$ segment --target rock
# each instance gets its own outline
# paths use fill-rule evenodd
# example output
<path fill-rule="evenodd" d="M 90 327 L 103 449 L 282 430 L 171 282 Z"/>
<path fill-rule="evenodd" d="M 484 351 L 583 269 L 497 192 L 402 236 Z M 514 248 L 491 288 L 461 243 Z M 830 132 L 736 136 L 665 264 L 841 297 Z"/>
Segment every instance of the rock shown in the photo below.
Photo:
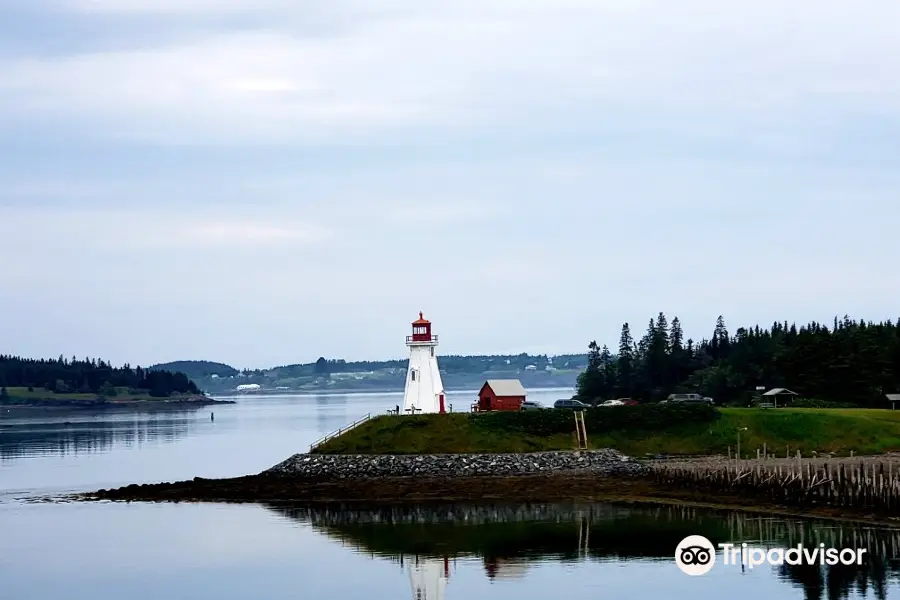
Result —
<path fill-rule="evenodd" d="M 555 473 L 590 473 L 600 475 L 640 475 L 646 473 L 648 469 L 645 465 L 613 449 L 603 449 L 594 451 L 570 452 L 549 452 L 509 454 L 409 455 L 337 455 L 297 454 L 260 474 L 316 479 L 364 479 L 386 477 L 516 476 Z"/>

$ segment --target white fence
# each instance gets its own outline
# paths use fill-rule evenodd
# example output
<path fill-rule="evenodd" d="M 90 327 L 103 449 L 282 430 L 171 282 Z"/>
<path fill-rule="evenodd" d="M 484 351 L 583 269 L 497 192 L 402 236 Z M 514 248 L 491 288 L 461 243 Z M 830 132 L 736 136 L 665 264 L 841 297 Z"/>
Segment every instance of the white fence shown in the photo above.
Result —
<path fill-rule="evenodd" d="M 338 436 L 358 426 L 367 421 L 372 417 L 370 412 L 363 417 L 354 422 L 327 435 L 310 445 L 309 452 L 313 452 L 317 448 L 329 440 Z"/>

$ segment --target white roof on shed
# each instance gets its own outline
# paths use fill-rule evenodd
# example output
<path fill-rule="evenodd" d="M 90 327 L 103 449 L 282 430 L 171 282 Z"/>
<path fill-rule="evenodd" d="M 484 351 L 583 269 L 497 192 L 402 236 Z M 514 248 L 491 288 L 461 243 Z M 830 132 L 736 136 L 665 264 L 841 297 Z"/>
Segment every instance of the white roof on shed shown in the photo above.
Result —
<path fill-rule="evenodd" d="M 487 380 L 487 384 L 493 391 L 496 396 L 526 396 L 526 392 L 520 381 L 517 379 L 497 379 L 493 380 Z"/>
<path fill-rule="evenodd" d="M 784 388 L 774 388 L 761 395 L 766 396 L 772 396 L 785 394 L 792 395 L 798 395 L 798 394 L 788 389 Z"/>

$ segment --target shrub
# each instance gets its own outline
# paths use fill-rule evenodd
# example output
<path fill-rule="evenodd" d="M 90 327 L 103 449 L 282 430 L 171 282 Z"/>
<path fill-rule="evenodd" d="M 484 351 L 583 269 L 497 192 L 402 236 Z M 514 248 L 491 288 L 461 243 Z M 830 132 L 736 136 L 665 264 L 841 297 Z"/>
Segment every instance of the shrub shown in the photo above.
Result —
<path fill-rule="evenodd" d="M 835 408 L 860 408 L 857 404 L 842 402 L 837 402 L 821 400 L 809 398 L 798 398 L 788 406 L 795 408 L 816 408 L 820 409 Z"/>

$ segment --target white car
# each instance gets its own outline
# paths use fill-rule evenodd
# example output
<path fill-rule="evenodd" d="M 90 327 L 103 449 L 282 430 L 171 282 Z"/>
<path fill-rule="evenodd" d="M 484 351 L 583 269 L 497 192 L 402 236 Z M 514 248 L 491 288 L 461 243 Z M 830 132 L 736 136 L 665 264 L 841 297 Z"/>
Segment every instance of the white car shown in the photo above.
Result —
<path fill-rule="evenodd" d="M 622 400 L 612 399 L 611 400 L 607 400 L 598 405 L 600 407 L 623 406 L 625 404 Z"/>

